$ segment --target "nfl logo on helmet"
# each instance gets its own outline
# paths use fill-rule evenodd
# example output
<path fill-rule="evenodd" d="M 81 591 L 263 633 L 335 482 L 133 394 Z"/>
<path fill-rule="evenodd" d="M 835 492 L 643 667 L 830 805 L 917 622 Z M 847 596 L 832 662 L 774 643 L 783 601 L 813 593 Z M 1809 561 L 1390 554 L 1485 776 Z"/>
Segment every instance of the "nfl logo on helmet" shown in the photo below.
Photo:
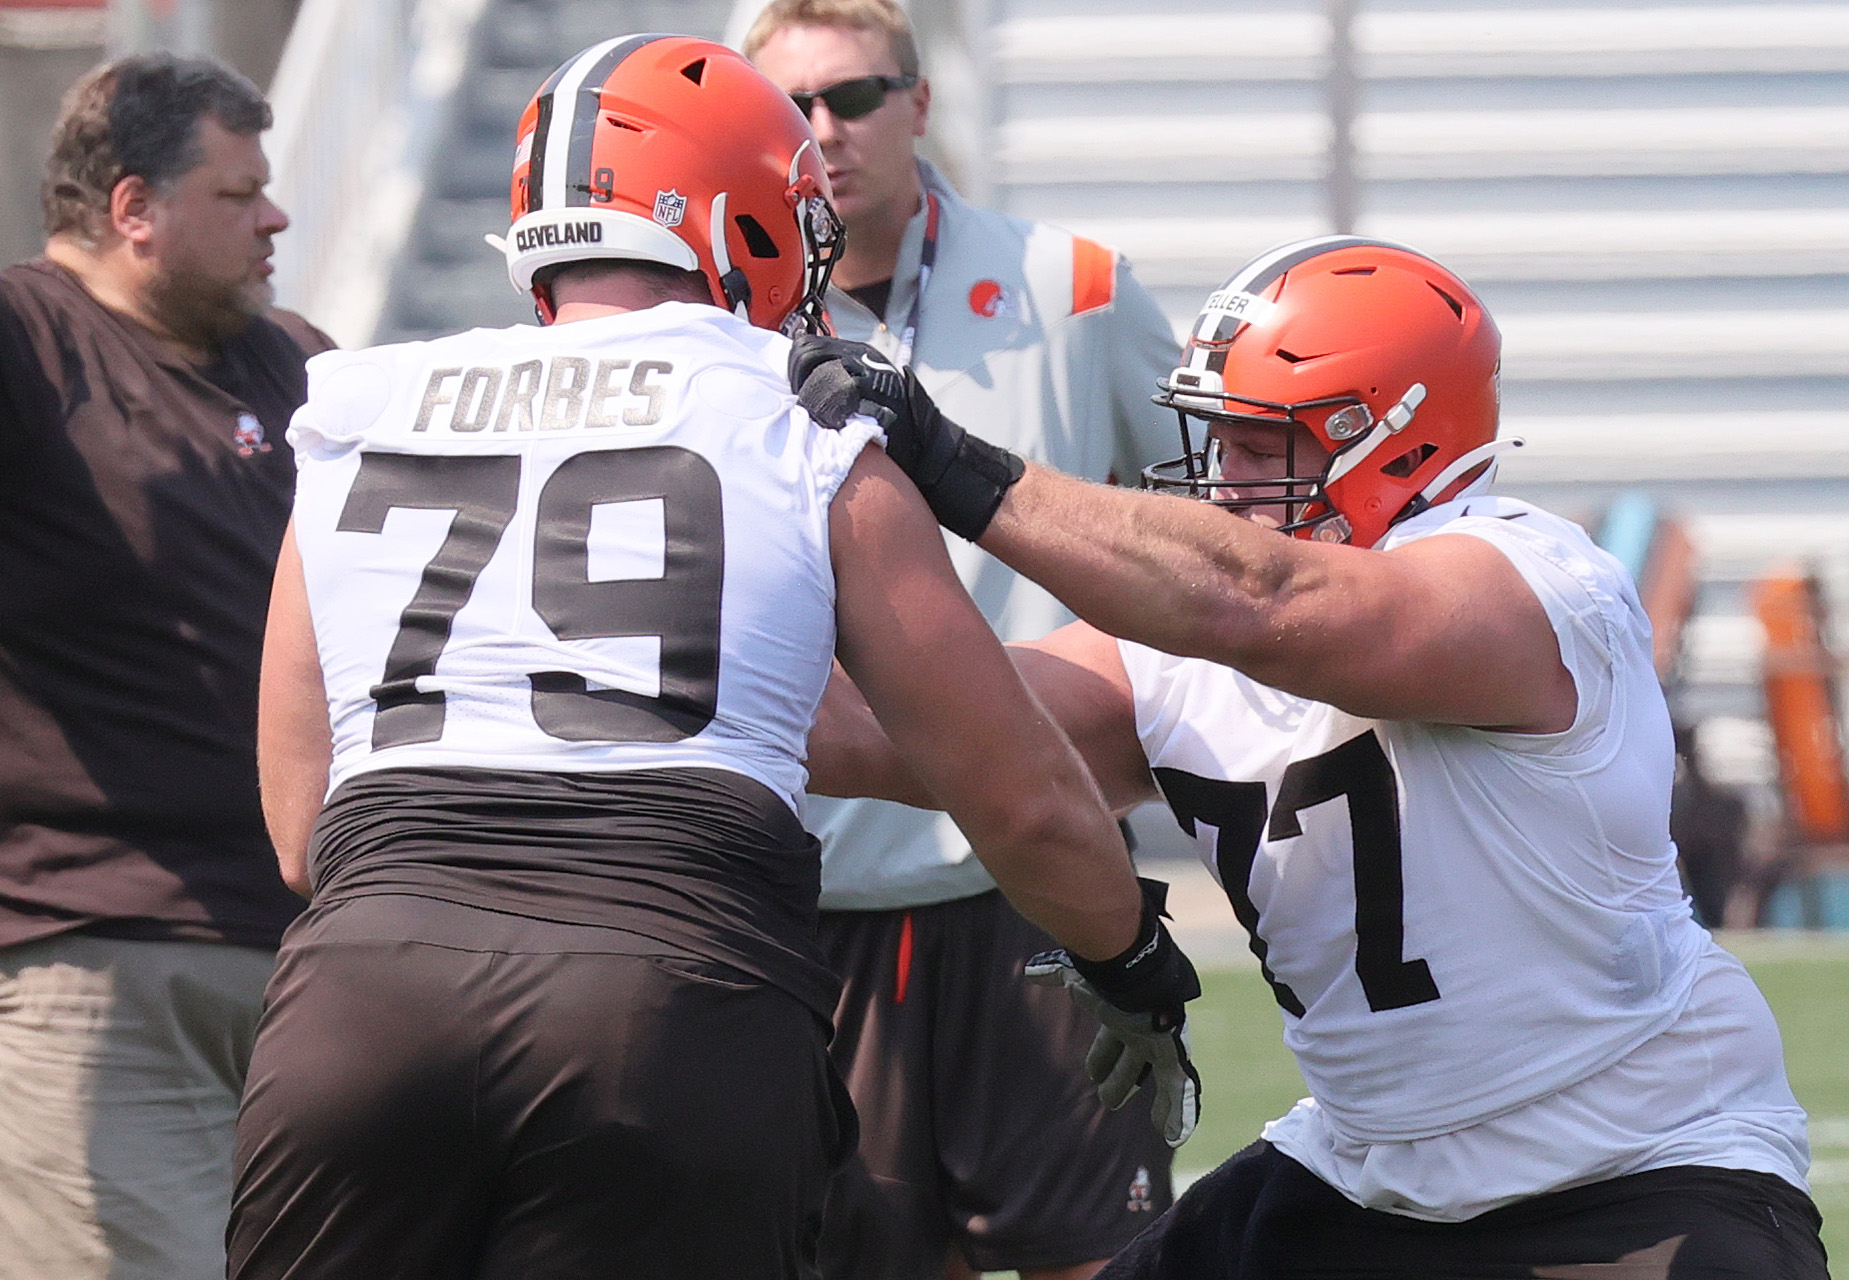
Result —
<path fill-rule="evenodd" d="M 664 227 L 676 227 L 683 221 L 687 200 L 674 189 L 658 191 L 653 208 L 653 219 Z"/>

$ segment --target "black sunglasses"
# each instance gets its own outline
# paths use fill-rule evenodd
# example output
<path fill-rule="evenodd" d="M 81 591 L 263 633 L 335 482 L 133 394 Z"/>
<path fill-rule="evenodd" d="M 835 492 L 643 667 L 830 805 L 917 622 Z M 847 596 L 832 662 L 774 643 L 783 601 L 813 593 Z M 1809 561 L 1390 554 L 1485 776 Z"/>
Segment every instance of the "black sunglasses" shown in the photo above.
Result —
<path fill-rule="evenodd" d="M 911 88 L 919 81 L 916 74 L 892 76 L 874 74 L 845 80 L 817 91 L 789 95 L 806 118 L 810 118 L 814 101 L 819 98 L 826 104 L 831 114 L 842 120 L 857 120 L 870 114 L 882 105 L 888 92 Z"/>

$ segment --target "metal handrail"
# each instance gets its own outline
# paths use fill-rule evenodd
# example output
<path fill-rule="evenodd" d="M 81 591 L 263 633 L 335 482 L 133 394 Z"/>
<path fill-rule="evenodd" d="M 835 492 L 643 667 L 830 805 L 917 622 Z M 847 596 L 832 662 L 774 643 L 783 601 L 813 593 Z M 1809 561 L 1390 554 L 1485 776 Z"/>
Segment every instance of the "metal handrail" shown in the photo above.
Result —
<path fill-rule="evenodd" d="M 294 223 L 277 241 L 275 283 L 280 304 L 301 312 L 345 346 L 370 342 L 385 302 L 392 270 L 421 197 L 426 169 L 446 108 L 466 62 L 469 40 L 486 0 L 304 0 L 278 70 L 272 100 L 277 121 L 266 142 L 274 176 L 272 192 Z"/>

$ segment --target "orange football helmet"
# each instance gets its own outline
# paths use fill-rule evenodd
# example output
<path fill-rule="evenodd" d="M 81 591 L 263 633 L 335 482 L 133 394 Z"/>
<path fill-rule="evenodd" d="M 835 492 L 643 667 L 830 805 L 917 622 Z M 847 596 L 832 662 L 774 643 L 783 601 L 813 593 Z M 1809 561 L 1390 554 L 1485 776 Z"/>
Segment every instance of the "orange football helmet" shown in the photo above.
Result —
<path fill-rule="evenodd" d="M 809 125 L 793 102 L 732 49 L 687 36 L 643 34 L 605 40 L 568 60 L 544 82 L 520 118 L 511 184 L 511 228 L 502 246 L 514 287 L 533 292 L 542 318 L 550 320 L 551 300 L 532 284 L 536 270 L 582 259 L 630 259 L 661 263 L 704 274 L 716 304 L 763 328 L 821 331 L 823 293 L 843 239 L 821 156 Z"/>
<path fill-rule="evenodd" d="M 1237 511 L 1263 507 L 1285 512 L 1280 528 L 1299 537 L 1372 546 L 1395 523 L 1489 481 L 1495 454 L 1521 442 L 1498 439 L 1500 334 L 1480 301 L 1458 277 L 1426 256 L 1397 244 L 1352 236 L 1328 236 L 1286 244 L 1246 264 L 1208 299 L 1157 402 L 1178 410 L 1184 456 L 1144 470 L 1145 487 L 1188 494 Z M 1330 455 L 1317 474 L 1298 475 L 1295 444 L 1287 445 L 1284 477 L 1231 484 L 1222 477 L 1210 430 L 1215 422 L 1306 427 Z M 1198 450 L 1193 442 L 1189 418 L 1201 418 L 1210 432 Z"/>

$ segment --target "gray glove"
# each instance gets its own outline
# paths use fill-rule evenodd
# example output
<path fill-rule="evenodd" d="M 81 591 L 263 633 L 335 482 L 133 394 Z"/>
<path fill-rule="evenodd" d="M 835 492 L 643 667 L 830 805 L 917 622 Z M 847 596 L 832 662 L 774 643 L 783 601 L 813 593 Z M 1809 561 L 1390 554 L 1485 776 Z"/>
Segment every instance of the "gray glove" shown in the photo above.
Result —
<path fill-rule="evenodd" d="M 1088 962 L 1061 949 L 1032 957 L 1023 971 L 1030 982 L 1063 987 L 1078 1004 L 1097 1016 L 1102 1026 L 1087 1056 L 1086 1069 L 1105 1107 L 1114 1110 L 1124 1106 L 1143 1079 L 1152 1079 L 1152 1122 L 1171 1148 L 1181 1146 L 1194 1131 L 1199 1117 L 1200 1079 L 1191 1059 L 1184 1004 L 1201 993 L 1194 968 L 1159 921 L 1166 885 L 1142 879 L 1145 895 L 1144 918 L 1134 945 L 1110 961 Z"/>

